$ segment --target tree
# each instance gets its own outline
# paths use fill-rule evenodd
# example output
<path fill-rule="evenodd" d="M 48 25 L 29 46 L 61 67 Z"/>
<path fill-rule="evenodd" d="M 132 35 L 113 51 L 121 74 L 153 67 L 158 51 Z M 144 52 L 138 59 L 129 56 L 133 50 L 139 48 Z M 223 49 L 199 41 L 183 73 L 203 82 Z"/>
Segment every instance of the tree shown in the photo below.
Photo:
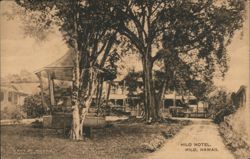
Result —
<path fill-rule="evenodd" d="M 97 88 L 98 79 L 102 76 L 104 72 L 102 68 L 104 67 L 109 54 L 112 50 L 112 46 L 116 43 L 116 36 L 117 32 L 109 27 L 112 23 L 111 18 L 102 13 L 106 10 L 105 5 L 97 5 L 97 2 L 84 0 L 59 1 L 20 0 L 16 0 L 17 4 L 25 9 L 25 13 L 32 19 L 32 25 L 27 24 L 29 28 L 38 28 L 43 32 L 50 29 L 54 25 L 56 25 L 62 33 L 65 41 L 74 51 L 73 59 L 74 63 L 73 74 L 73 89 L 72 98 L 73 120 L 71 134 L 71 138 L 77 140 L 81 139 L 83 130 L 83 124 L 87 112 Z M 30 31 L 31 35 L 34 36 L 33 32 Z M 34 14 L 36 15 L 34 19 Z"/>
<path fill-rule="evenodd" d="M 175 90 L 181 94 L 185 95 L 189 94 L 190 96 L 190 93 L 198 98 L 198 100 L 207 100 L 207 96 L 214 88 L 213 84 L 213 80 L 208 72 L 211 70 L 206 70 L 201 64 L 197 62 L 189 63 L 189 64 L 184 61 L 181 57 L 175 56 L 179 54 L 172 54 L 169 56 L 165 56 L 164 59 L 163 72 L 159 72 L 163 75 L 160 76 L 162 79 L 158 88 L 160 90 L 165 88 L 161 86 L 165 84 L 167 88 L 171 90 Z M 157 100 L 161 102 L 161 99 Z M 163 92 L 165 91 L 161 91 L 159 92 Z M 157 97 L 161 97 L 160 95 Z"/>
<path fill-rule="evenodd" d="M 193 80 L 189 80 L 188 83 L 187 83 L 190 89 L 192 94 L 200 101 L 200 100 L 203 101 L 207 101 L 209 100 L 208 96 L 213 90 L 214 92 L 215 87 L 211 81 L 203 82 L 205 81 Z"/>
<path fill-rule="evenodd" d="M 128 43 L 136 48 L 142 58 L 144 87 L 144 91 L 146 110 L 146 120 L 159 118 L 159 105 L 156 101 L 156 97 L 155 88 L 153 84 L 153 66 L 156 61 L 165 57 L 169 57 L 182 58 L 185 63 L 189 66 L 191 71 L 198 72 L 198 67 L 193 68 L 192 64 L 194 63 L 198 66 L 204 66 L 201 74 L 196 75 L 197 80 L 200 75 L 204 75 L 203 78 L 212 78 L 216 72 L 220 71 L 223 76 L 227 69 L 227 58 L 226 47 L 230 42 L 236 30 L 242 28 L 243 16 L 242 17 L 245 7 L 245 2 L 241 1 L 227 0 L 215 2 L 211 0 L 198 1 L 188 0 L 174 1 L 176 0 L 116 0 L 108 2 L 112 9 L 112 12 L 110 12 L 119 24 L 119 27 L 115 28 L 120 34 L 128 39 Z M 154 54 L 153 50 L 162 48 L 164 49 L 156 54 Z"/>
<path fill-rule="evenodd" d="M 178 60 L 179 58 L 189 66 L 189 70 L 194 72 L 192 79 L 201 79 L 212 78 L 219 69 L 223 76 L 227 69 L 227 59 L 226 46 L 230 43 L 235 31 L 242 27 L 245 4 L 243 0 L 236 1 L 232 0 L 226 0 L 215 2 L 211 0 L 198 1 L 188 0 L 182 0 L 178 1 L 172 0 L 106 0 L 99 1 L 95 0 L 90 1 L 86 0 L 76 0 L 68 2 L 55 1 L 21 0 L 17 0 L 18 4 L 32 10 L 48 10 L 56 12 L 56 16 L 62 21 L 60 26 L 62 32 L 66 33 L 64 36 L 68 43 L 74 46 L 76 54 L 75 59 L 76 62 L 74 72 L 75 78 L 74 82 L 75 88 L 81 88 L 80 83 L 88 83 L 89 88 L 83 90 L 94 90 L 94 79 L 87 82 L 80 81 L 81 74 L 80 70 L 84 70 L 84 68 L 91 68 L 97 64 L 97 60 L 99 44 L 105 48 L 111 48 L 110 44 L 115 39 L 115 35 L 120 34 L 120 39 L 130 50 L 139 52 L 142 59 L 144 88 L 144 103 L 146 108 L 145 119 L 150 120 L 159 118 L 159 105 L 156 101 L 157 97 L 155 87 L 153 83 L 153 67 L 156 61 L 165 58 L 172 57 Z M 107 35 L 110 43 L 106 45 L 100 37 L 105 29 L 104 35 Z M 87 71 L 88 77 L 93 77 L 95 71 Z M 104 62 L 100 62 L 98 66 L 102 66 Z M 76 93 L 76 100 L 79 93 Z M 105 60 L 106 54 L 103 57 Z M 156 54 L 154 50 L 158 51 Z"/>
<path fill-rule="evenodd" d="M 142 87 L 141 86 L 140 78 L 142 78 L 142 73 L 141 71 L 139 72 L 134 71 L 136 70 L 133 70 L 129 71 L 127 75 L 126 75 L 122 81 L 123 83 L 124 81 L 127 87 L 128 93 L 128 95 L 135 96 L 137 92 L 138 88 Z"/>
<path fill-rule="evenodd" d="M 38 81 L 37 77 L 33 74 L 29 72 L 28 71 L 23 69 L 24 70 L 21 70 L 19 74 L 11 74 L 7 75 L 6 79 L 4 80 L 7 80 L 11 82 L 12 83 L 27 83 L 38 82 Z"/>
<path fill-rule="evenodd" d="M 23 82 L 38 82 L 38 80 L 36 76 L 32 73 L 24 69 L 23 68 L 20 72 L 20 76 Z"/>

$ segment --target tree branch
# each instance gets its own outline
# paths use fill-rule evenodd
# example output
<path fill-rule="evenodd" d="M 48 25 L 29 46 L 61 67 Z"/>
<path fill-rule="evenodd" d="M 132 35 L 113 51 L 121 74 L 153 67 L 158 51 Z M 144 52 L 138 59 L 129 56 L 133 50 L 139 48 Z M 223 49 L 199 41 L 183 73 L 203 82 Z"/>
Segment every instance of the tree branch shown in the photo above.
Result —
<path fill-rule="evenodd" d="M 128 7 L 126 11 L 127 11 L 127 13 L 118 8 L 119 12 L 121 13 L 126 17 L 132 20 L 136 27 L 138 32 L 139 37 L 141 41 L 144 41 L 143 37 L 143 33 L 145 38 L 146 39 L 148 35 L 147 35 L 146 31 L 145 31 L 143 26 L 134 14 L 131 9 L 131 7 Z"/>
<path fill-rule="evenodd" d="M 124 25 L 121 25 L 119 29 L 118 27 L 118 32 L 123 35 L 124 35 L 129 38 L 134 45 L 136 45 L 136 46 L 140 52 L 140 53 L 144 53 L 145 49 L 144 51 L 145 48 L 144 45 L 137 36 Z"/>
<path fill-rule="evenodd" d="M 165 57 L 167 57 L 171 55 L 171 51 L 168 49 L 161 49 L 161 51 L 160 49 L 154 57 L 152 57 L 152 63 L 153 63 L 157 60 L 161 59 Z"/>
<path fill-rule="evenodd" d="M 110 38 L 109 40 L 106 48 L 102 59 L 100 64 L 100 68 L 103 68 L 106 60 L 108 56 L 109 52 L 110 54 L 110 49 L 111 49 L 116 39 L 117 30 Z"/>

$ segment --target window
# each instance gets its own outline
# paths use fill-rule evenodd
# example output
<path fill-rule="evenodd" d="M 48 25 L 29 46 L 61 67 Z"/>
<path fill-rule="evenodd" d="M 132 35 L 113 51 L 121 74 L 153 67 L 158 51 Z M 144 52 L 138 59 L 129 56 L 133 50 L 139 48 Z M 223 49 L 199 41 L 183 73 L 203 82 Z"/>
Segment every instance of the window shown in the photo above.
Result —
<path fill-rule="evenodd" d="M 116 90 L 113 86 L 111 89 L 111 93 L 114 94 L 115 94 Z"/>
<path fill-rule="evenodd" d="M 12 102 L 12 92 L 8 92 L 8 101 L 11 102 Z"/>
<path fill-rule="evenodd" d="M 96 106 L 96 98 L 93 98 L 91 104 L 91 106 L 94 106 L 92 107 Z"/>
<path fill-rule="evenodd" d="M 123 99 L 118 99 L 116 102 L 117 105 L 122 106 L 123 106 Z"/>
<path fill-rule="evenodd" d="M 182 107 L 182 104 L 181 100 L 177 99 L 176 102 L 176 106 L 178 107 Z"/>
<path fill-rule="evenodd" d="M 18 94 L 16 93 L 14 93 L 14 104 L 17 104 L 18 102 Z"/>
<path fill-rule="evenodd" d="M 140 104 L 140 100 L 136 98 L 130 98 L 129 100 L 128 98 L 127 104 L 128 102 L 129 106 L 135 107 L 136 106 L 139 104 Z"/>
<path fill-rule="evenodd" d="M 173 106 L 173 99 L 166 99 L 165 101 L 164 99 L 164 104 L 165 108 L 167 108 L 171 106 Z"/>
<path fill-rule="evenodd" d="M 0 100 L 3 101 L 4 99 L 4 92 L 1 91 L 0 96 Z"/>
<path fill-rule="evenodd" d="M 189 100 L 189 105 L 197 105 L 197 102 L 194 98 L 193 100 Z"/>
<path fill-rule="evenodd" d="M 114 99 L 110 99 L 110 104 L 111 102 L 114 106 L 115 104 L 116 103 Z"/>

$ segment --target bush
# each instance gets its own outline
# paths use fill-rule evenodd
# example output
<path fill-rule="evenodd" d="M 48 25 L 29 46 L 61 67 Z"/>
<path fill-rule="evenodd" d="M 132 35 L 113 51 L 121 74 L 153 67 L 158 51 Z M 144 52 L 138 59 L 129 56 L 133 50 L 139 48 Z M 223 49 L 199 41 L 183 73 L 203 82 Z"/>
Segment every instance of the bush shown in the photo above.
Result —
<path fill-rule="evenodd" d="M 149 143 L 145 143 L 141 144 L 141 148 L 144 150 L 151 152 L 154 152 L 155 151 L 163 145 L 165 141 L 165 138 L 162 136 L 156 135 L 153 140 L 152 139 Z"/>
<path fill-rule="evenodd" d="M 227 123 L 223 122 L 219 124 L 219 131 L 224 140 L 223 140 L 227 148 L 232 151 L 234 155 L 235 155 L 237 159 L 246 159 L 250 157 L 250 146 L 243 140 L 242 139 L 240 135 L 234 131 L 233 130 L 230 126 L 231 125 L 227 125 Z"/>
<path fill-rule="evenodd" d="M 8 119 L 10 116 L 10 114 L 6 106 L 2 111 L 1 109 L 1 120 L 6 119 Z"/>
<path fill-rule="evenodd" d="M 37 120 L 31 123 L 31 124 L 33 128 L 42 128 L 43 126 L 43 122 Z"/>
<path fill-rule="evenodd" d="M 25 118 L 26 116 L 24 112 L 20 110 L 18 110 L 11 113 L 11 119 L 15 119 L 19 120 Z"/>
<path fill-rule="evenodd" d="M 15 119 L 19 120 L 26 117 L 26 113 L 24 112 L 20 109 L 16 109 L 12 110 L 7 108 L 9 107 L 4 107 L 3 111 L 2 109 L 1 112 L 1 120 L 6 119 Z"/>
<path fill-rule="evenodd" d="M 219 124 L 220 123 L 224 121 L 224 117 L 233 113 L 234 111 L 235 113 L 235 109 L 231 106 L 229 107 L 227 107 L 222 109 L 216 114 L 215 115 L 214 119 L 213 119 L 215 123 Z"/>
<path fill-rule="evenodd" d="M 208 110 L 211 115 L 213 115 L 213 119 L 215 123 L 219 124 L 220 122 L 224 121 L 224 117 L 233 113 L 234 111 L 235 113 L 235 109 L 231 103 L 231 98 L 230 98 L 231 93 L 226 93 L 228 92 L 224 89 L 218 89 L 214 94 L 214 95 L 209 98 L 209 108 Z"/>
<path fill-rule="evenodd" d="M 42 105 L 42 103 L 40 95 L 36 94 L 34 95 L 32 95 L 25 98 L 23 107 L 23 111 L 27 113 L 27 117 L 29 118 L 33 118 L 40 117 L 45 114 L 45 111 Z"/>

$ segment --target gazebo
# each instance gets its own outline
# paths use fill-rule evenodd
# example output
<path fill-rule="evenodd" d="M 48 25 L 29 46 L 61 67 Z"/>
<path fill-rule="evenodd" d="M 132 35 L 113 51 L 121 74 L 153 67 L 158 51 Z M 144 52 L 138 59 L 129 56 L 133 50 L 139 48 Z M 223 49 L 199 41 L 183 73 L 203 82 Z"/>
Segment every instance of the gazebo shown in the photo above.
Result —
<path fill-rule="evenodd" d="M 44 88 L 43 84 L 42 77 L 44 77 L 48 79 L 48 85 L 50 98 L 50 102 L 51 106 L 55 106 L 56 105 L 55 101 L 54 90 L 54 80 L 72 81 L 73 73 L 72 75 L 73 69 L 73 50 L 71 49 L 69 49 L 64 56 L 63 56 L 54 62 L 34 72 L 38 76 L 40 83 L 42 103 L 44 107 L 45 103 L 44 98 Z"/>
<path fill-rule="evenodd" d="M 43 80 L 42 78 L 47 78 L 48 80 L 48 87 L 50 99 L 50 108 L 52 116 L 45 116 L 43 120 L 44 124 L 45 127 L 62 128 L 64 128 L 64 130 L 71 125 L 71 113 L 63 112 L 52 113 L 52 108 L 57 105 L 55 98 L 54 84 L 54 80 L 58 80 L 72 82 L 73 76 L 73 69 L 74 65 L 73 60 L 73 53 L 74 53 L 72 49 L 70 49 L 66 52 L 67 53 L 54 62 L 34 72 L 38 76 L 40 83 L 41 95 L 43 107 L 45 107 L 45 102 Z M 85 121 L 84 120 L 85 126 L 94 127 L 98 126 L 99 127 L 105 125 L 105 119 L 100 117 L 96 117 L 92 116 L 93 117 L 87 117 Z"/>

